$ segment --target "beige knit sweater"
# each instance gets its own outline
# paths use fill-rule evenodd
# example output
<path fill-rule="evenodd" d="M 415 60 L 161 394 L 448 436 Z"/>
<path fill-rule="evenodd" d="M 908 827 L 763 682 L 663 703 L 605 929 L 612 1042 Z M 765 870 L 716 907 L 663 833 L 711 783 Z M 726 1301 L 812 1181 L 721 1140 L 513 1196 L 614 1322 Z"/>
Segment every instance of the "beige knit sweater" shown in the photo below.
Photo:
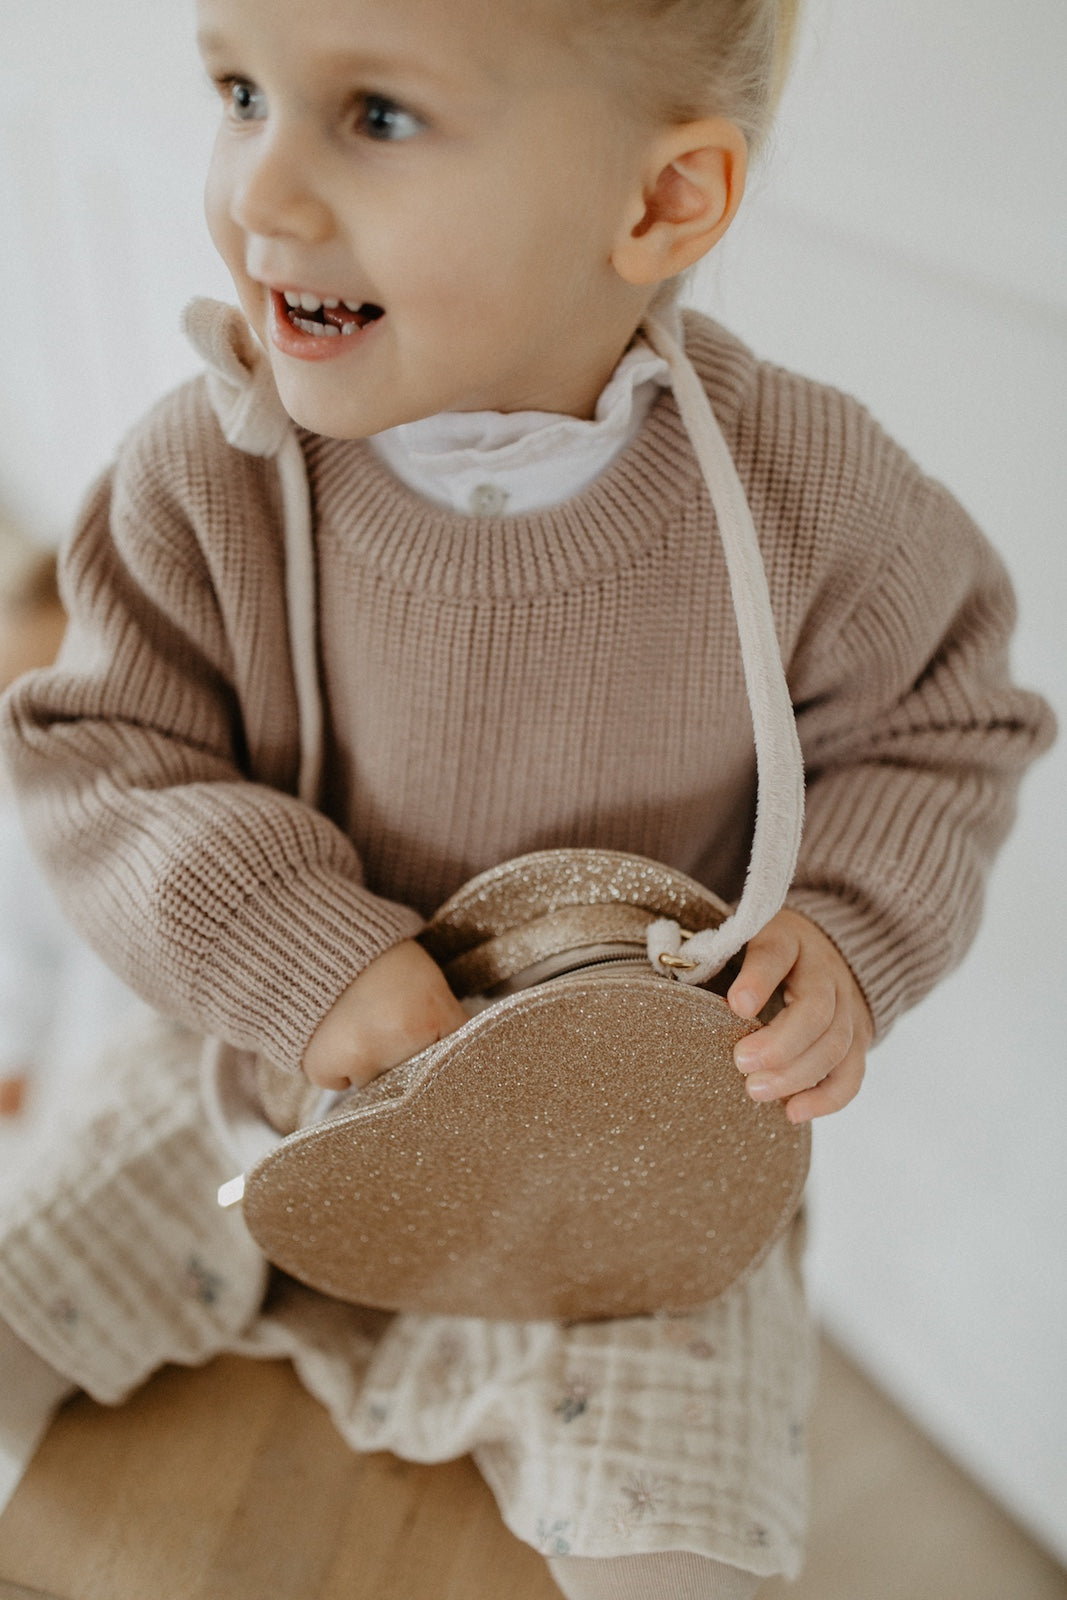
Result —
<path fill-rule="evenodd" d="M 514 518 L 465 517 L 424 502 L 395 481 L 365 444 L 300 434 L 312 495 L 326 767 L 319 809 L 295 800 L 298 752 L 275 463 L 226 443 L 201 379 L 165 399 L 135 432 L 92 497 L 66 557 L 64 583 L 73 626 L 59 667 L 21 682 L 4 706 L 2 736 L 31 832 L 74 921 L 128 980 L 162 1010 L 294 1068 L 320 1019 L 354 975 L 476 872 L 529 849 L 577 844 L 635 851 L 684 869 L 730 899 L 741 891 L 755 805 L 752 731 L 723 559 L 706 490 L 670 393 L 660 398 L 640 436 L 592 486 L 561 506 Z M 763 363 L 714 323 L 690 315 L 686 342 L 734 457 L 756 522 L 807 770 L 807 821 L 790 902 L 835 939 L 860 981 L 881 1031 L 962 955 L 976 927 L 987 867 L 1012 818 L 1019 775 L 1053 735 L 1047 707 L 1009 682 L 1005 653 L 1015 608 L 1003 567 L 956 501 L 919 471 L 852 399 Z"/>

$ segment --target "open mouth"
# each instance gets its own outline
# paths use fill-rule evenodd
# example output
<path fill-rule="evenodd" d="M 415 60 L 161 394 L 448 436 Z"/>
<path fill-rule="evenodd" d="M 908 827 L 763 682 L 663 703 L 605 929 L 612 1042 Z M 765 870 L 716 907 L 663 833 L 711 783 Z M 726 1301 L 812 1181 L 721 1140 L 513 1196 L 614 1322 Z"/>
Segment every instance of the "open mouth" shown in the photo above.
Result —
<path fill-rule="evenodd" d="M 323 299 L 307 292 L 285 291 L 283 296 L 288 321 L 295 328 L 314 337 L 325 338 L 350 336 L 384 315 L 384 308 L 369 302 L 355 304 L 345 300 L 329 298 Z"/>

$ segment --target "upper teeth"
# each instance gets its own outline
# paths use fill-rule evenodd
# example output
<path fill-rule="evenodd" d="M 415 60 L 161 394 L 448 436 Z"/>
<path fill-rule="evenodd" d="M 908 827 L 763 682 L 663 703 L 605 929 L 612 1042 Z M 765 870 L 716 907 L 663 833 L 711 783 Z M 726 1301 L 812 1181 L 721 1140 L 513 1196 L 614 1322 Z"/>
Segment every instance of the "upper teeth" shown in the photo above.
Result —
<path fill-rule="evenodd" d="M 315 313 L 322 309 L 336 309 L 342 304 L 348 309 L 354 312 L 358 311 L 362 302 L 352 302 L 335 298 L 320 298 L 307 292 L 285 291 L 284 296 L 287 305 L 293 309 L 300 309 L 309 313 Z"/>

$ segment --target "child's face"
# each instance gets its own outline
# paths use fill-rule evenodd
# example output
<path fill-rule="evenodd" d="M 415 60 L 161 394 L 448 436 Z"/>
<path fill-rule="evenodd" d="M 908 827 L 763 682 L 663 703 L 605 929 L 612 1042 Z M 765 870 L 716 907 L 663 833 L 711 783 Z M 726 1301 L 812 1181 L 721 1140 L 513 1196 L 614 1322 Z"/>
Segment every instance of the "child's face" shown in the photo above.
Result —
<path fill-rule="evenodd" d="M 361 437 L 421 416 L 457 409 L 565 411 L 587 416 L 643 311 L 647 292 L 623 281 L 610 262 L 615 241 L 641 217 L 640 163 L 650 133 L 625 114 L 608 87 L 551 25 L 549 0 L 281 0 L 199 0 L 203 57 L 223 97 L 223 115 L 206 190 L 211 233 L 234 279 L 243 308 L 269 356 L 283 402 L 299 424 L 336 437 Z"/>

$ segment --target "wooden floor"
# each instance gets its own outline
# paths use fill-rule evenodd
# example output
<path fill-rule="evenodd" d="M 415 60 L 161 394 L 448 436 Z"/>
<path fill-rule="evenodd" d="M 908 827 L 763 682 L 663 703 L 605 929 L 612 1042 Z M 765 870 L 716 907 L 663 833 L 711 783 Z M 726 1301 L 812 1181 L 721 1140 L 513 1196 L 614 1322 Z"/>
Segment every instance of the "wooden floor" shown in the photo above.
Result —
<path fill-rule="evenodd" d="M 539 1556 L 508 1534 L 470 1461 L 420 1468 L 383 1455 L 353 1456 L 283 1363 L 252 1364 L 227 1357 L 198 1372 L 166 1370 L 119 1411 L 104 1410 L 81 1396 L 63 1409 L 0 1524 L 0 1600 L 25 1600 L 40 1593 L 57 1600 L 560 1600 Z M 815 1516 L 808 1570 L 795 1586 L 776 1581 L 761 1589 L 761 1600 L 1067 1600 L 1067 1574 L 1029 1540 L 832 1349 L 826 1348 L 814 1430 Z"/>

